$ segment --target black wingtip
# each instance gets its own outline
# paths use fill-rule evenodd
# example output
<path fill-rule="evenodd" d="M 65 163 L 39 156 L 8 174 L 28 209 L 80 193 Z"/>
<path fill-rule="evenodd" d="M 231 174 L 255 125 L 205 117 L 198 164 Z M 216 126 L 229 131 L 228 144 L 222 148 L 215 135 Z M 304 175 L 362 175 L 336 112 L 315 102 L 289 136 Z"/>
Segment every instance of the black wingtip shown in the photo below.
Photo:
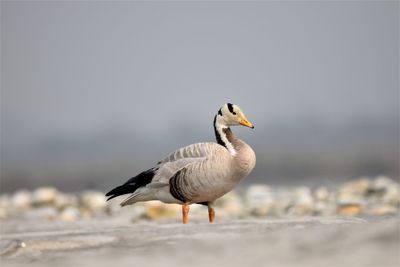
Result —
<path fill-rule="evenodd" d="M 109 192 L 104 195 L 109 197 L 107 200 L 107 201 L 112 199 L 121 195 L 132 193 L 136 190 L 139 186 L 135 184 L 124 184 L 113 189 Z"/>
<path fill-rule="evenodd" d="M 121 195 L 133 193 L 139 188 L 146 185 L 151 182 L 152 179 L 158 169 L 159 168 L 153 168 L 143 172 L 136 176 L 130 179 L 124 184 L 117 187 L 116 187 L 107 193 L 104 195 L 108 197 L 107 201 L 112 199 Z"/>
<path fill-rule="evenodd" d="M 121 186 L 119 186 L 115 188 L 105 194 L 105 196 L 112 196 L 116 194 L 116 190 L 117 192 Z"/>
<path fill-rule="evenodd" d="M 107 197 L 108 197 L 106 201 L 108 201 L 118 196 L 118 192 L 116 191 L 119 191 L 121 186 L 117 187 L 113 189 L 104 195 Z"/>

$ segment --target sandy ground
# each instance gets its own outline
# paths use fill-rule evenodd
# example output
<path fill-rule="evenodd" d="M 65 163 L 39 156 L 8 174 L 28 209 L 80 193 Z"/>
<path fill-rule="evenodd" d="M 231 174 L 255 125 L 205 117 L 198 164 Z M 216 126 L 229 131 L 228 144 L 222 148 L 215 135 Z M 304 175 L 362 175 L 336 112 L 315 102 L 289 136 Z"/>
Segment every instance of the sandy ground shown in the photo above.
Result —
<path fill-rule="evenodd" d="M 114 266 L 118 265 L 147 266 L 276 266 L 400 266 L 400 230 L 398 217 L 374 218 L 313 217 L 307 218 L 266 219 L 249 219 L 220 221 L 213 225 L 204 222 L 192 221 L 187 225 L 183 225 L 176 221 L 163 221 L 130 223 L 127 219 L 102 218 L 70 223 L 35 221 L 28 222 L 7 220 L 1 221 L 1 237 L 0 246 L 2 266 L 76 266 Z"/>

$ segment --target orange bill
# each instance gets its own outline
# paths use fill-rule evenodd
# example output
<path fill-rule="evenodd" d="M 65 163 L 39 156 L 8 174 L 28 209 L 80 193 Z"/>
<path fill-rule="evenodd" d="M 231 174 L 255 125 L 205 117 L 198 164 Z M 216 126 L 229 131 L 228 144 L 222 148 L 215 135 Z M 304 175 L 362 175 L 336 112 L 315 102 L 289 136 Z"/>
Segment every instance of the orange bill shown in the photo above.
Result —
<path fill-rule="evenodd" d="M 252 123 L 248 121 L 245 117 L 242 117 L 240 121 L 239 122 L 241 125 L 254 129 L 254 127 Z"/>

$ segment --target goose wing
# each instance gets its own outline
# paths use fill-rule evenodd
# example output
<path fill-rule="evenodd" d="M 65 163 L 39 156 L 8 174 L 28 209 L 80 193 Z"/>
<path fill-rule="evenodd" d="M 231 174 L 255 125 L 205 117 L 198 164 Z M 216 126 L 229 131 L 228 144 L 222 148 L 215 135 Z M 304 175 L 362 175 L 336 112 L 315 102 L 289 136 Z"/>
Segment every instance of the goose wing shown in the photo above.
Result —
<path fill-rule="evenodd" d="M 216 147 L 221 146 L 215 143 L 207 142 L 209 143 L 198 143 L 189 145 L 181 148 L 171 153 L 165 157 L 165 158 L 158 162 L 158 164 L 163 164 L 169 162 L 174 162 L 182 159 L 189 158 L 198 158 L 209 157 L 211 151 L 215 150 Z"/>
<path fill-rule="evenodd" d="M 147 190 L 142 189 L 158 189 L 169 185 L 169 181 L 176 173 L 189 166 L 195 166 L 200 167 L 204 162 L 213 157 L 217 150 L 220 149 L 224 150 L 223 147 L 215 143 L 197 143 L 181 148 L 170 154 L 162 160 L 158 162 L 156 166 L 143 172 L 136 176 L 131 178 L 125 183 L 115 188 L 106 194 L 109 200 L 118 196 L 126 194 L 133 194 L 128 198 L 133 201 L 137 196 L 144 195 Z"/>
<path fill-rule="evenodd" d="M 169 184 L 169 180 L 179 171 L 186 168 L 190 165 L 196 165 L 200 166 L 202 164 L 207 160 L 213 158 L 215 153 L 220 149 L 224 149 L 223 147 L 215 143 L 196 143 L 179 149 L 173 152 L 166 157 L 157 164 L 158 169 L 154 177 L 148 187 L 157 187 Z"/>

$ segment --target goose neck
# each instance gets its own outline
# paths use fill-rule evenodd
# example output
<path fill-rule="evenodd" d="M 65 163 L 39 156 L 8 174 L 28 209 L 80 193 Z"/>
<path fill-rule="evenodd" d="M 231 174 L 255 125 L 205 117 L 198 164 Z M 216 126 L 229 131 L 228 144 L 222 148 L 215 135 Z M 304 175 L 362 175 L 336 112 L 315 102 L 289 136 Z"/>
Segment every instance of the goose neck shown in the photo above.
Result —
<path fill-rule="evenodd" d="M 214 127 L 217 143 L 225 147 L 233 157 L 234 156 L 238 153 L 237 152 L 234 145 L 236 138 L 235 136 L 229 127 L 221 123 L 217 118 L 217 114 L 214 119 Z"/>

